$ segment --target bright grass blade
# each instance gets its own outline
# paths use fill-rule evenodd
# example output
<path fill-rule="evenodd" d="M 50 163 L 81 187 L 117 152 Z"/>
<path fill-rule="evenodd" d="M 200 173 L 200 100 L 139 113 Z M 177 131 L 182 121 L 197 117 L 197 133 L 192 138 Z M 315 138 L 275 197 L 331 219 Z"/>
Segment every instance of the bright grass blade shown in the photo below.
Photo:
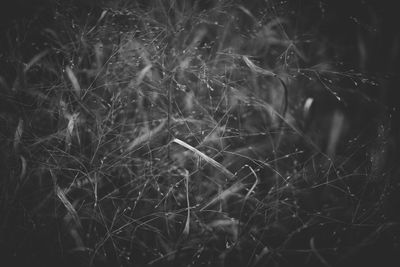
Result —
<path fill-rule="evenodd" d="M 187 209 L 187 214 L 185 226 L 182 234 L 184 235 L 182 236 L 188 236 L 190 231 L 190 208 L 189 191 L 189 180 L 190 176 L 188 171 L 185 168 L 184 174 L 186 190 Z"/>
<path fill-rule="evenodd" d="M 24 127 L 24 123 L 22 119 L 19 119 L 18 125 L 15 132 L 14 136 L 14 140 L 13 145 L 15 151 L 17 151 L 20 144 L 23 132 Z"/>
<path fill-rule="evenodd" d="M 74 130 L 79 114 L 80 113 L 76 113 L 72 115 L 69 115 L 68 118 L 68 124 L 66 130 L 65 142 L 66 146 L 66 151 L 70 151 L 69 150 L 72 144 L 72 138 Z"/>
<path fill-rule="evenodd" d="M 32 59 L 26 64 L 24 68 L 24 72 L 26 72 L 30 69 L 36 64 L 49 53 L 49 50 L 45 50 L 41 52 L 32 57 Z"/>
<path fill-rule="evenodd" d="M 252 62 L 247 56 L 243 55 L 242 57 L 247 66 L 253 71 L 259 74 L 268 76 L 277 77 L 277 73 L 276 75 L 274 72 L 267 70 L 264 69 L 259 67 Z"/>
<path fill-rule="evenodd" d="M 343 112 L 337 110 L 334 113 L 331 124 L 331 129 L 329 133 L 328 144 L 326 152 L 327 156 L 334 157 L 336 152 L 337 147 L 340 140 L 340 138 L 344 130 L 345 124 L 345 117 L 343 113 Z"/>
<path fill-rule="evenodd" d="M 145 77 L 149 75 L 148 73 L 151 71 L 152 65 L 153 64 L 150 64 L 148 65 L 141 70 L 138 75 L 136 80 L 136 84 L 137 86 L 141 84 L 143 81 Z"/>
<path fill-rule="evenodd" d="M 89 34 L 95 30 L 96 28 L 104 18 L 106 15 L 108 11 L 107 10 L 103 10 L 99 18 L 96 23 L 87 33 L 88 34 Z"/>
<path fill-rule="evenodd" d="M 183 141 L 177 138 L 176 138 L 171 141 L 172 142 L 178 144 L 183 147 L 193 152 L 193 153 L 201 158 L 227 176 L 228 178 L 232 179 L 236 176 L 234 174 L 227 169 L 222 165 L 210 157 L 206 155 L 197 149 Z"/>
<path fill-rule="evenodd" d="M 244 184 L 240 182 L 236 182 L 231 186 L 220 193 L 219 193 L 214 197 L 199 210 L 202 211 L 203 211 L 212 205 L 219 201 L 223 201 L 227 199 L 232 195 L 236 194 L 238 191 L 242 190 L 245 186 Z"/>
<path fill-rule="evenodd" d="M 245 200 L 247 200 L 249 196 L 253 193 L 256 187 L 259 183 L 260 181 L 257 175 L 251 166 L 247 165 L 247 167 L 248 167 L 255 178 L 255 182 L 254 183 L 248 192 L 245 197 Z"/>
<path fill-rule="evenodd" d="M 21 165 L 21 170 L 19 178 L 21 182 L 22 182 L 24 178 L 26 175 L 27 166 L 27 162 L 24 156 L 20 155 Z"/>
<path fill-rule="evenodd" d="M 64 192 L 59 186 L 56 186 L 56 194 L 66 209 L 68 213 L 76 224 L 77 226 L 81 228 L 82 227 L 81 224 L 78 213 L 77 212 L 71 203 L 67 198 Z"/>
<path fill-rule="evenodd" d="M 133 150 L 144 143 L 148 142 L 149 141 L 155 136 L 161 132 L 162 132 L 167 121 L 168 120 L 162 120 L 160 124 L 156 127 L 151 130 L 147 130 L 146 132 L 139 136 L 134 139 L 128 146 L 126 150 L 128 152 L 132 151 Z"/>
<path fill-rule="evenodd" d="M 67 77 L 68 77 L 73 87 L 74 91 L 79 98 L 81 94 L 81 87 L 76 76 L 73 71 L 68 65 L 65 69 L 66 74 L 67 72 Z"/>

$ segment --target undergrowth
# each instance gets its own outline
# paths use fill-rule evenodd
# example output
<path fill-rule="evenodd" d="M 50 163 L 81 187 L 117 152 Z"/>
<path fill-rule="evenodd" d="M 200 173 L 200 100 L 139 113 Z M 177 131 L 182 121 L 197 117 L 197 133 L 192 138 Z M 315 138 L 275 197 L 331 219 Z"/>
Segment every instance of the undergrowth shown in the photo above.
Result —
<path fill-rule="evenodd" d="M 329 46 L 311 33 L 299 33 L 292 23 L 287 2 L 259 1 L 252 5 L 242 1 L 174 1 L 111 1 L 92 8 L 56 3 L 51 25 L 40 29 L 40 44 L 24 44 L 30 33 L 29 23 L 16 24 L 7 31 L 7 50 L 2 55 L 9 72 L 1 73 L 2 102 L 1 119 L 2 158 L 1 203 L 1 252 L 7 260 L 18 265 L 30 264 L 77 266 L 341 266 L 363 262 L 362 251 L 392 257 L 390 242 L 398 245 L 398 236 L 390 234 L 398 229 L 397 216 L 387 198 L 394 183 L 394 171 L 388 164 L 391 153 L 390 125 L 384 105 L 369 96 L 367 90 L 380 87 L 372 77 L 346 68 L 329 58 Z"/>

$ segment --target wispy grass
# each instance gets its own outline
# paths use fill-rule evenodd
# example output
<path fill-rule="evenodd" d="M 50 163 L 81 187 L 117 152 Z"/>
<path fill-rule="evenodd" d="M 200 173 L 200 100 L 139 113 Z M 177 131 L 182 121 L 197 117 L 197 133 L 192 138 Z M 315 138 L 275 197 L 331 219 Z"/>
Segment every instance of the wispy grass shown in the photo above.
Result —
<path fill-rule="evenodd" d="M 21 51 L 10 45 L 12 60 L 18 62 L 14 81 L 1 80 L 9 90 L 5 94 L 19 103 L 26 97 L 32 106 L 20 105 L 17 112 L 8 111 L 16 121 L 8 120 L 2 110 L 1 117 L 9 129 L 1 132 L 7 165 L 1 185 L 1 225 L 6 229 L 28 224 L 22 232 L 15 233 L 17 240 L 3 230 L 1 246 L 8 246 L 17 259 L 21 253 L 39 260 L 27 251 L 33 248 L 22 243 L 27 231 L 35 231 L 38 223 L 58 234 L 46 237 L 57 244 L 52 252 L 72 266 L 74 261 L 85 266 L 115 265 L 126 266 L 164 265 L 179 266 L 242 266 L 341 265 L 354 246 L 365 247 L 376 234 L 396 226 L 385 218 L 383 195 L 392 181 L 381 158 L 388 157 L 388 124 L 372 122 L 369 126 L 361 127 L 354 121 L 364 116 L 350 113 L 362 107 L 374 107 L 379 121 L 381 107 L 372 101 L 351 105 L 355 95 L 368 97 L 358 89 L 342 86 L 343 80 L 355 83 L 368 83 L 369 79 L 355 72 L 346 72 L 329 63 L 329 56 L 314 55 L 292 27 L 290 19 L 284 12 L 286 4 L 272 1 L 255 6 L 237 1 L 174 1 L 139 3 L 122 1 L 94 6 L 89 15 L 63 2 L 57 5 L 55 25 L 42 28 L 49 47 L 26 59 L 17 56 Z M 308 64 L 320 59 L 317 65 Z"/>

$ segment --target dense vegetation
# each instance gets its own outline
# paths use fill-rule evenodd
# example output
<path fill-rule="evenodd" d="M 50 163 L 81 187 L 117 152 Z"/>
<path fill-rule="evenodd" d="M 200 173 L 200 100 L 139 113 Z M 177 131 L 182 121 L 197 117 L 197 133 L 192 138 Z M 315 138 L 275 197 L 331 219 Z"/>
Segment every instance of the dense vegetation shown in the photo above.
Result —
<path fill-rule="evenodd" d="M 218 1 L 214 0 L 200 1 L 120 1 L 39 1 L 34 7 L 21 5 L 10 10 L 12 19 L 2 21 L 0 51 L 0 260 L 14 266 L 330 266 L 378 265 L 381 261 L 399 263 L 399 189 L 397 104 L 391 86 L 394 81 L 399 47 L 389 38 L 385 47 L 377 41 L 383 24 L 363 17 L 360 9 L 371 9 L 374 5 L 363 2 L 343 15 L 354 22 L 337 26 L 329 22 L 338 10 L 322 1 Z M 376 60 L 374 51 L 380 49 L 387 60 Z M 342 27 L 353 25 L 349 35 Z"/>

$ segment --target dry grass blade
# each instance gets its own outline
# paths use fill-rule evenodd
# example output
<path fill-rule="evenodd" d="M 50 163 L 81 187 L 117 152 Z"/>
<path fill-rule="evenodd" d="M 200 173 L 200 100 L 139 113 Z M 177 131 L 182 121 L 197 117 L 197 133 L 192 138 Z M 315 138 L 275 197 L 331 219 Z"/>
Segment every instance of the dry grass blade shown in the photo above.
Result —
<path fill-rule="evenodd" d="M 66 131 L 66 135 L 65 140 L 66 148 L 67 152 L 71 146 L 72 142 L 72 137 L 75 126 L 79 115 L 79 113 L 75 113 L 75 114 L 67 116 L 69 121 L 68 122 L 67 128 Z"/>
<path fill-rule="evenodd" d="M 26 64 L 24 68 L 24 72 L 26 72 L 33 66 L 49 53 L 49 50 L 45 50 L 41 52 L 32 57 L 32 59 Z"/>
<path fill-rule="evenodd" d="M 242 57 L 247 66 L 253 71 L 259 74 L 275 77 L 277 77 L 277 73 L 276 75 L 274 72 L 266 70 L 255 65 L 248 57 L 243 55 Z"/>
<path fill-rule="evenodd" d="M 166 120 L 162 120 L 162 121 L 158 126 L 151 130 L 146 130 L 148 131 L 133 140 L 128 146 L 127 148 L 127 152 L 131 151 L 142 144 L 148 141 L 153 137 L 162 131 L 166 123 Z"/>
<path fill-rule="evenodd" d="M 21 141 L 22 136 L 23 132 L 24 123 L 22 119 L 19 119 L 18 125 L 14 135 L 14 139 L 13 146 L 15 151 L 17 151 L 20 143 Z"/>
<path fill-rule="evenodd" d="M 343 112 L 337 110 L 334 113 L 331 124 L 331 129 L 329 134 L 327 150 L 326 152 L 328 156 L 332 157 L 335 156 L 336 150 L 337 147 L 341 136 L 344 130 L 345 124 L 345 117 L 343 113 Z"/>
<path fill-rule="evenodd" d="M 188 236 L 190 229 L 190 209 L 189 192 L 189 173 L 186 169 L 184 172 L 184 174 L 186 187 L 186 191 L 187 209 L 187 214 L 185 226 L 182 234 L 184 235 L 182 236 Z"/>
<path fill-rule="evenodd" d="M 77 78 L 72 69 L 68 66 L 65 69 L 67 76 L 72 84 L 74 90 L 77 96 L 80 96 L 81 94 L 81 88 Z"/>
<path fill-rule="evenodd" d="M 67 198 L 63 190 L 58 186 L 56 186 L 56 194 L 67 210 L 68 213 L 76 224 L 77 226 L 81 228 L 82 227 L 81 224 L 79 217 L 75 209 L 71 203 Z"/>
<path fill-rule="evenodd" d="M 204 211 L 204 210 L 218 201 L 222 201 L 226 199 L 230 196 L 235 194 L 239 191 L 244 188 L 244 184 L 240 182 L 236 182 L 238 183 L 235 183 L 231 186 L 220 193 L 219 193 L 212 199 L 200 209 L 200 211 Z"/>
<path fill-rule="evenodd" d="M 138 75 L 136 81 L 136 85 L 140 85 L 143 81 L 143 80 L 148 74 L 152 67 L 152 64 L 149 64 L 141 70 Z"/>
<path fill-rule="evenodd" d="M 96 28 L 104 18 L 106 15 L 108 11 L 107 10 L 103 10 L 101 14 L 95 25 L 89 30 L 87 34 L 89 34 L 95 30 Z"/>
<path fill-rule="evenodd" d="M 314 98 L 310 97 L 308 98 L 307 98 L 304 104 L 303 109 L 303 117 L 305 118 L 309 118 L 311 112 L 311 108 L 314 102 Z"/>
<path fill-rule="evenodd" d="M 254 190 L 257 185 L 260 181 L 257 175 L 253 169 L 252 167 L 247 165 L 247 167 L 248 167 L 255 178 L 255 182 L 254 183 L 248 192 L 245 197 L 245 200 L 247 200 L 247 199 Z"/>
<path fill-rule="evenodd" d="M 22 181 L 26 174 L 27 164 L 27 160 L 26 162 L 25 156 L 24 158 L 21 154 L 20 158 L 21 162 L 21 167 L 20 178 L 19 176 L 20 180 L 21 181 Z"/>
<path fill-rule="evenodd" d="M 244 7 L 245 6 L 240 5 L 237 7 L 241 10 L 247 15 L 256 21 L 256 19 L 252 13 L 251 12 L 251 11 Z"/>
<path fill-rule="evenodd" d="M 214 204 L 215 202 L 224 200 L 228 198 L 230 196 L 237 193 L 237 192 L 241 190 L 246 186 L 242 182 L 238 181 L 231 186 L 225 190 L 218 194 L 211 200 L 201 208 L 201 211 L 205 210 L 208 207 Z M 245 197 L 245 201 L 247 199 L 254 190 L 255 188 L 259 183 L 260 182 L 258 177 L 254 170 L 250 166 L 246 165 L 254 176 L 255 177 L 255 181 Z"/>
<path fill-rule="evenodd" d="M 242 57 L 247 66 L 254 72 L 262 75 L 271 76 L 278 79 L 282 86 L 284 90 L 284 100 L 282 112 L 283 117 L 286 115 L 288 102 L 288 90 L 286 85 L 284 81 L 278 75 L 271 71 L 267 70 L 266 70 L 255 65 L 248 57 L 243 55 Z"/>
<path fill-rule="evenodd" d="M 179 139 L 176 138 L 171 141 L 172 142 L 173 142 L 193 152 L 193 153 L 201 158 L 213 166 L 228 177 L 228 178 L 232 179 L 236 176 L 235 175 L 222 165 L 213 159 L 203 153 L 197 149 L 183 141 Z"/>

